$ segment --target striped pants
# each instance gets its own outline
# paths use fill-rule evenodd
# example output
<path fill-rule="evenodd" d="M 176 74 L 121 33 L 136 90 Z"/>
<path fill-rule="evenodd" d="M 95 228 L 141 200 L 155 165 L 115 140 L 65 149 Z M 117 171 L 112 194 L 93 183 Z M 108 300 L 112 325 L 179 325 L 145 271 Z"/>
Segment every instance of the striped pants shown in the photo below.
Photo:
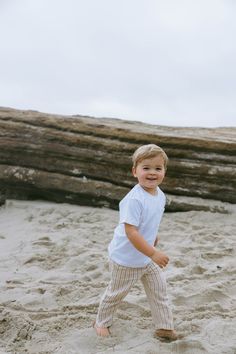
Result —
<path fill-rule="evenodd" d="M 111 280 L 102 298 L 100 303 L 96 320 L 96 325 L 99 327 L 108 327 L 112 324 L 114 312 L 133 286 L 140 280 L 143 284 L 151 310 L 152 316 L 156 329 L 168 329 L 172 330 L 174 327 L 172 313 L 169 307 L 166 288 L 166 281 L 165 274 L 159 266 L 152 262 L 146 266 L 141 268 L 132 268 L 119 265 L 112 261 L 110 261 L 111 273 Z"/>

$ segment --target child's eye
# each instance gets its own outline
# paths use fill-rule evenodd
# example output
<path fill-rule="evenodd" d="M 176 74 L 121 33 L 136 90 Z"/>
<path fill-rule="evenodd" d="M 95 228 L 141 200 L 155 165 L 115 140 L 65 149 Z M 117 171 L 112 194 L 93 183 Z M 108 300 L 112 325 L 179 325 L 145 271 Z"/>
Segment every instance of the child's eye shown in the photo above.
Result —
<path fill-rule="evenodd" d="M 147 167 L 142 168 L 145 170 L 146 170 L 150 169 Z"/>

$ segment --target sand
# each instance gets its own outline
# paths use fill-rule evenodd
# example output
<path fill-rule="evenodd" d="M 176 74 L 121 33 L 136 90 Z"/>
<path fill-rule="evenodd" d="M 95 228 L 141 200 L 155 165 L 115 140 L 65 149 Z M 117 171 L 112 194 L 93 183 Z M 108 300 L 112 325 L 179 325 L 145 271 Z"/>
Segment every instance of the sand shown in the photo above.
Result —
<path fill-rule="evenodd" d="M 99 300 L 109 279 L 107 247 L 118 219 L 118 212 L 113 210 L 37 201 L 21 201 L 9 200 L 0 210 L 0 353 L 61 354 L 80 354 L 111 353 L 120 354 L 131 353 L 164 354 L 168 353 L 191 354 L 211 353 L 216 354 L 236 354 L 236 341 L 235 296 L 236 292 L 235 271 L 235 240 L 236 230 L 235 219 L 236 211 L 234 206 L 227 205 L 229 214 L 194 211 L 181 213 L 165 213 L 160 231 L 160 246 L 169 256 L 171 260 L 166 270 L 169 294 L 174 314 L 176 329 L 183 334 L 184 338 L 174 343 L 163 343 L 153 337 L 154 330 L 148 304 L 141 283 L 135 286 L 117 311 L 112 329 L 112 338 L 97 338 L 91 325 L 96 315 Z"/>

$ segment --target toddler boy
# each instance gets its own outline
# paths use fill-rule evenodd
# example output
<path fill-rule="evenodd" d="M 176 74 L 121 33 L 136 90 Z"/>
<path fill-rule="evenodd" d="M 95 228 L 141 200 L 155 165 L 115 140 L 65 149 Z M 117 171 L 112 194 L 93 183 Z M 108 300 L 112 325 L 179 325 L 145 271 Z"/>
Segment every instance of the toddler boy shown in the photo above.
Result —
<path fill-rule="evenodd" d="M 114 236 L 108 248 L 111 268 L 111 280 L 101 300 L 94 328 L 98 336 L 109 336 L 110 332 L 109 328 L 112 324 L 114 312 L 133 286 L 140 280 L 143 284 L 151 310 L 151 312 L 156 331 L 156 336 L 166 339 L 175 340 L 179 337 L 174 330 L 172 314 L 171 310 L 168 304 L 165 275 L 163 269 L 168 264 L 169 259 L 166 254 L 155 248 L 157 241 L 157 233 L 165 207 L 166 197 L 159 187 L 165 176 L 167 166 L 168 158 L 163 149 L 156 145 L 152 144 L 148 144 L 140 147 L 135 151 L 132 158 L 133 162 L 132 172 L 134 177 L 139 181 L 121 201 L 119 205 L 120 218 L 119 223 L 114 232 Z"/>

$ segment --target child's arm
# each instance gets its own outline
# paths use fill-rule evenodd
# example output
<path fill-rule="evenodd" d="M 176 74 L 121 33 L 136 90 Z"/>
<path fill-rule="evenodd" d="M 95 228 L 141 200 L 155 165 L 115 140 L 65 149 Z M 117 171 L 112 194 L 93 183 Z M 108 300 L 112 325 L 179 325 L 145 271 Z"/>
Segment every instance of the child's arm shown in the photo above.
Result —
<path fill-rule="evenodd" d="M 159 241 L 158 238 L 158 237 L 157 235 L 154 243 L 154 247 L 156 247 Z"/>
<path fill-rule="evenodd" d="M 161 267 L 165 267 L 168 263 L 169 259 L 163 252 L 159 251 L 154 247 L 148 244 L 147 242 L 139 232 L 135 226 L 128 224 L 125 223 L 125 231 L 128 238 L 135 248 L 139 251 L 145 255 L 149 257 L 157 264 Z"/>

